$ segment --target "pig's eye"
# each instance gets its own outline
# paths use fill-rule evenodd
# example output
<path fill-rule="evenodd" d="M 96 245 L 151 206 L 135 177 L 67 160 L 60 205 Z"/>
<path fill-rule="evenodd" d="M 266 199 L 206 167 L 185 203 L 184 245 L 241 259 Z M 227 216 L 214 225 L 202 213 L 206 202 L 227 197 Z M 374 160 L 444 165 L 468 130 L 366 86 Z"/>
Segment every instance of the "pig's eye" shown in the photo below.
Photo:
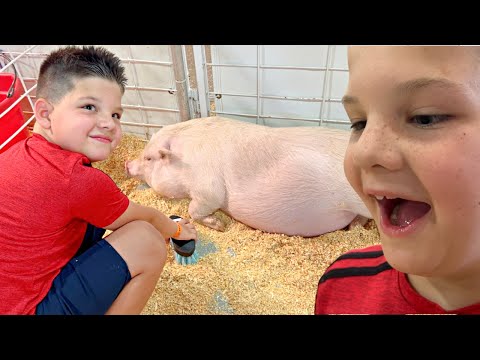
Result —
<path fill-rule="evenodd" d="M 151 157 L 147 156 L 146 157 L 145 155 L 144 160 L 149 161 L 151 161 Z"/>

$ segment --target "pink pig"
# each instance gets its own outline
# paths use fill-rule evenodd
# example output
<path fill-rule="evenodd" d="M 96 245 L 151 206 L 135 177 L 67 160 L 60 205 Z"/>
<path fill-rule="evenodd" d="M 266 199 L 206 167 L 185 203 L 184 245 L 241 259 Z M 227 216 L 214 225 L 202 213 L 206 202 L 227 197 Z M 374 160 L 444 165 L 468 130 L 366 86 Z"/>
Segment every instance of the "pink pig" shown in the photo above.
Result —
<path fill-rule="evenodd" d="M 193 219 L 211 228 L 222 231 L 226 227 L 213 213 L 220 209 L 235 219 L 253 228 L 267 232 L 312 237 L 343 228 L 351 223 L 357 217 L 356 222 L 363 224 L 372 216 L 346 179 L 343 168 L 343 158 L 350 135 L 349 131 L 315 127 L 293 127 L 275 128 L 219 117 L 208 117 L 195 119 L 164 127 L 155 133 L 139 158 L 124 163 L 128 175 L 141 179 L 162 196 L 173 198 L 190 198 L 189 213 Z"/>

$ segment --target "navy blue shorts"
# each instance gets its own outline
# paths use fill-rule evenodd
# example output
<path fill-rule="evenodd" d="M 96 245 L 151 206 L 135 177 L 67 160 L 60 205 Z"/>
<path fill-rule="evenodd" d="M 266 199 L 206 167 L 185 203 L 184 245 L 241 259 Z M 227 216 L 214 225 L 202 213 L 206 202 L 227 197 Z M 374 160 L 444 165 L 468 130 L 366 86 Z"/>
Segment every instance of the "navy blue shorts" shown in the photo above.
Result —
<path fill-rule="evenodd" d="M 65 266 L 54 280 L 51 288 L 44 299 L 39 303 L 36 309 L 36 315 L 98 315 L 105 314 L 126 284 L 131 280 L 131 275 L 125 261 L 118 253 L 106 240 L 102 239 L 105 230 L 89 224 L 86 231 L 82 245 L 73 259 Z"/>

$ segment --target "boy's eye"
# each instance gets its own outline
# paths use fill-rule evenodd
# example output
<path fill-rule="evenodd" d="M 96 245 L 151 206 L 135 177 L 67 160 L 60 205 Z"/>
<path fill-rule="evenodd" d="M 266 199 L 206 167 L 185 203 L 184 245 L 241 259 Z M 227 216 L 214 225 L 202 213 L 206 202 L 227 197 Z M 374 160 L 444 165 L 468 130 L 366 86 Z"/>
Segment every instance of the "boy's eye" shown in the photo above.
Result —
<path fill-rule="evenodd" d="M 113 118 L 120 119 L 121 117 L 121 115 L 117 113 L 116 113 L 112 115 Z"/>
<path fill-rule="evenodd" d="M 87 105 L 83 106 L 84 109 L 94 111 L 96 109 L 94 105 L 88 104 L 90 105 Z"/>
<path fill-rule="evenodd" d="M 423 126 L 424 127 L 434 125 L 434 124 L 448 120 L 451 117 L 448 115 L 416 115 L 411 118 L 411 122 L 417 125 Z"/>
<path fill-rule="evenodd" d="M 350 128 L 354 131 L 360 131 L 364 129 L 366 125 L 366 120 L 360 120 L 362 121 L 357 121 L 353 123 L 352 124 Z"/>

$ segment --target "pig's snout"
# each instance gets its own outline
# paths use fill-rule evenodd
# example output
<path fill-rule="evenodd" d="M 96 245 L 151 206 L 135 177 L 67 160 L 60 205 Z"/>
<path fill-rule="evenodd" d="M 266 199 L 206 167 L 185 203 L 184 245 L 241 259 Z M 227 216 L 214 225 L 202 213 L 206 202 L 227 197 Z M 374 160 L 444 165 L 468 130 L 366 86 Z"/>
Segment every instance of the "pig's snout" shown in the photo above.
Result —
<path fill-rule="evenodd" d="M 125 160 L 125 172 L 127 176 L 132 177 L 138 175 L 135 171 L 136 166 L 134 166 L 134 161 L 127 160 L 126 162 Z"/>
<path fill-rule="evenodd" d="M 125 161 L 124 167 L 126 176 L 130 178 L 134 178 L 145 182 L 144 173 L 144 164 L 141 160 L 137 158 L 137 159 Z"/>

